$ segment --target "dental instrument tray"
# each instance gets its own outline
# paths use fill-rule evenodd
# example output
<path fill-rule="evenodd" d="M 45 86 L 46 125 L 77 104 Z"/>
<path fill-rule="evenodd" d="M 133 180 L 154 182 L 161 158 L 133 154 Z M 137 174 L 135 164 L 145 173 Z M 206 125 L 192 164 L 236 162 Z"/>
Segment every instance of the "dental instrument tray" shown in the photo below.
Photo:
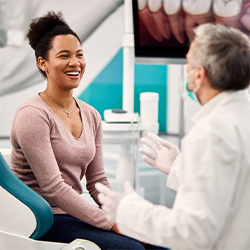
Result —
<path fill-rule="evenodd" d="M 104 111 L 104 120 L 109 123 L 138 123 L 139 121 L 139 117 L 138 113 L 132 113 L 122 109 L 109 109 Z"/>

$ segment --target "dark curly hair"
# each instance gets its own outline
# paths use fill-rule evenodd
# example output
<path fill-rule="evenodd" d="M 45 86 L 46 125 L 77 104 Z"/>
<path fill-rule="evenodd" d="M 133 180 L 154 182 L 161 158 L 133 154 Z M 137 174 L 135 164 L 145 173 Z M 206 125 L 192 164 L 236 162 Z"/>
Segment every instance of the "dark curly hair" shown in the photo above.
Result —
<path fill-rule="evenodd" d="M 64 19 L 61 12 L 56 13 L 51 11 L 45 15 L 41 17 L 36 18 L 32 20 L 27 36 L 30 45 L 35 51 L 36 60 L 38 63 L 38 57 L 43 57 L 46 61 L 48 58 L 48 52 L 52 46 L 52 41 L 55 36 L 60 35 L 65 35 L 70 34 L 75 36 L 79 41 L 81 43 L 80 39 L 76 33 L 71 29 Z M 46 77 L 46 73 L 38 67 L 39 71 Z"/>

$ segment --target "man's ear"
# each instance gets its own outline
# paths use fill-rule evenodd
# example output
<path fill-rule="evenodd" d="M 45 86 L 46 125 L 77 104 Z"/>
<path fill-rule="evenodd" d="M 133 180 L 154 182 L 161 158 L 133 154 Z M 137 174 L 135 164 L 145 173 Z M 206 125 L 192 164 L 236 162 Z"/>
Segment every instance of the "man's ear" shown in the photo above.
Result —
<path fill-rule="evenodd" d="M 47 70 L 47 65 L 46 60 L 41 57 L 38 57 L 37 63 L 39 68 L 43 71 L 46 72 Z"/>
<path fill-rule="evenodd" d="M 201 84 L 205 82 L 205 80 L 207 77 L 207 75 L 205 67 L 201 65 L 200 64 L 197 68 L 196 73 L 196 78 L 197 84 L 201 85 Z"/>

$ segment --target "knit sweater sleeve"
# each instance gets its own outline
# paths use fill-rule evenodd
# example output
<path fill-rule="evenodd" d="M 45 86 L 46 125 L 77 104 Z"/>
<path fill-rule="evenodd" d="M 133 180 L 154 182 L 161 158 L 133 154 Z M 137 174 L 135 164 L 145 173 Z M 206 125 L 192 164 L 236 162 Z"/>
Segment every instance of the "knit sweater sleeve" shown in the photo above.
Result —
<path fill-rule="evenodd" d="M 13 122 L 11 140 L 14 149 L 12 157 L 13 165 L 17 165 L 18 157 L 20 160 L 20 153 L 27 161 L 28 165 L 26 167 L 31 169 L 34 176 L 34 181 L 39 184 L 41 195 L 51 204 L 53 204 L 67 213 L 89 224 L 106 230 L 110 230 L 112 226 L 112 222 L 107 219 L 104 211 L 88 202 L 77 192 L 69 185 L 64 180 L 52 148 L 50 132 L 52 128 L 47 113 L 34 106 L 26 106 L 20 110 L 16 115 Z M 18 163 L 22 166 L 22 161 Z"/>
<path fill-rule="evenodd" d="M 94 110 L 96 133 L 95 143 L 96 149 L 95 155 L 93 159 L 90 164 L 89 164 L 85 174 L 86 178 L 87 185 L 86 186 L 91 196 L 95 201 L 97 204 L 102 205 L 99 203 L 98 196 L 99 192 L 96 190 L 95 185 L 97 183 L 101 183 L 109 187 L 110 187 L 109 183 L 105 174 L 103 163 L 103 151 L 102 144 L 103 146 L 102 137 L 102 126 L 100 114 L 95 110 Z"/>

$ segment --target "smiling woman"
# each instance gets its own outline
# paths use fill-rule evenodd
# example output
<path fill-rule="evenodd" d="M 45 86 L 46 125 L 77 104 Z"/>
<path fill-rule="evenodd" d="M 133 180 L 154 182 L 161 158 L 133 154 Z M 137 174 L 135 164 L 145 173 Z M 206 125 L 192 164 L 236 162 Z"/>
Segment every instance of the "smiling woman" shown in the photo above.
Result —
<path fill-rule="evenodd" d="M 45 72 L 48 82 L 46 92 L 47 96 L 62 90 L 71 90 L 70 96 L 72 94 L 72 90 L 79 86 L 81 80 L 85 70 L 86 63 L 83 55 L 83 51 L 81 47 L 81 44 L 75 36 L 70 34 L 65 35 L 59 35 L 55 37 L 52 41 L 52 46 L 48 53 L 47 59 L 45 59 L 40 55 L 37 60 L 39 68 Z M 56 87 L 56 91 L 54 90 Z"/>
<path fill-rule="evenodd" d="M 83 238 L 94 242 L 103 249 L 144 249 L 143 245 L 137 241 L 120 234 L 115 224 L 106 218 L 106 214 L 102 209 L 89 203 L 81 196 L 82 192 L 81 180 L 85 175 L 87 183 L 86 187 L 95 202 L 99 205 L 98 192 L 95 188 L 95 183 L 100 182 L 110 188 L 109 184 L 104 171 L 102 153 L 102 135 L 101 118 L 98 112 L 90 105 L 72 97 L 73 89 L 78 87 L 84 73 L 86 64 L 80 39 L 64 20 L 61 13 L 50 12 L 46 15 L 33 20 L 27 35 L 30 45 L 34 49 L 38 67 L 43 76 L 48 80 L 45 90 L 25 102 L 17 111 L 14 118 L 11 132 L 12 154 L 12 169 L 19 178 L 47 200 L 53 209 L 54 217 L 54 223 L 51 229 L 40 239 L 49 241 L 70 242 L 76 238 Z"/>

